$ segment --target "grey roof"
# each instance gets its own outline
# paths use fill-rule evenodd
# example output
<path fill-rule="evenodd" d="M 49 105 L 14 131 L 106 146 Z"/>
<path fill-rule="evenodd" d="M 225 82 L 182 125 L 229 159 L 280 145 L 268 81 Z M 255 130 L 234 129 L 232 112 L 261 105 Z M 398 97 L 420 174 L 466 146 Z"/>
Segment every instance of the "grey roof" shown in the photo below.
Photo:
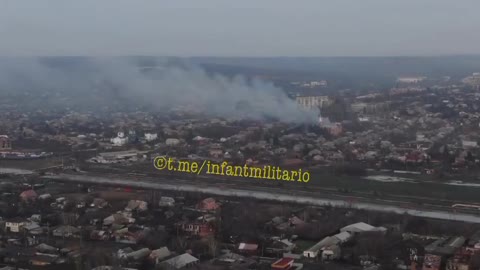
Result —
<path fill-rule="evenodd" d="M 198 261 L 198 259 L 187 253 L 185 253 L 183 254 L 170 259 L 163 262 L 162 263 L 162 264 L 175 269 L 180 269 L 190 264 L 194 263 Z"/>
<path fill-rule="evenodd" d="M 143 248 L 126 254 L 127 258 L 132 258 L 136 260 L 138 260 L 146 257 L 150 255 L 151 251 L 151 250 L 147 248 Z"/>
<path fill-rule="evenodd" d="M 41 227 L 37 224 L 38 223 L 33 222 L 29 223 L 23 226 L 24 229 L 28 230 L 32 230 L 40 228 Z"/>
<path fill-rule="evenodd" d="M 42 243 L 38 245 L 37 244 L 36 249 L 40 252 L 52 252 L 57 250 L 58 249 L 54 247 L 46 244 L 44 243 Z"/>
<path fill-rule="evenodd" d="M 155 258 L 159 260 L 162 260 L 170 256 L 171 254 L 170 250 L 166 247 L 162 247 L 162 248 L 154 250 L 151 252 L 150 257 Z"/>
<path fill-rule="evenodd" d="M 339 239 L 335 237 L 327 236 L 329 237 L 326 237 L 316 244 L 305 251 L 307 251 L 316 252 L 320 250 L 325 247 L 337 244 L 338 242 L 339 244 Z"/>
<path fill-rule="evenodd" d="M 342 232 L 346 231 L 349 232 L 364 232 L 369 231 L 382 230 L 380 226 L 377 230 L 377 228 L 369 224 L 362 222 L 357 222 L 359 223 L 352 224 L 344 227 L 339 230 Z"/>
<path fill-rule="evenodd" d="M 470 238 L 468 244 L 471 246 L 475 245 L 476 243 L 480 242 L 480 230 L 478 231 L 476 231 Z"/>
<path fill-rule="evenodd" d="M 76 227 L 68 225 L 63 225 L 65 226 L 60 226 L 55 229 L 54 232 L 54 233 L 63 234 L 71 234 L 81 232 L 79 231 L 81 230 Z"/>
<path fill-rule="evenodd" d="M 425 251 L 429 253 L 443 255 L 451 255 L 460 247 L 465 243 L 466 239 L 463 237 L 455 237 L 451 238 L 441 238 L 431 243 L 425 247 Z"/>
<path fill-rule="evenodd" d="M 342 242 L 347 241 L 351 236 L 352 235 L 348 232 L 344 231 L 344 232 L 339 233 L 333 236 L 335 237 L 341 241 Z"/>

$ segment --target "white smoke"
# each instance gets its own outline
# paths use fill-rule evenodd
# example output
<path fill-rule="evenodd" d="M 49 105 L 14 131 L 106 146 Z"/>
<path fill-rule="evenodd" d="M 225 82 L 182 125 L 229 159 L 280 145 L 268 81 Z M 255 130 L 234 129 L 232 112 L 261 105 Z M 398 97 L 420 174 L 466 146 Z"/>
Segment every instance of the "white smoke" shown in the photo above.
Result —
<path fill-rule="evenodd" d="M 257 79 L 248 80 L 241 76 L 230 78 L 216 74 L 211 75 L 201 68 L 197 66 L 183 64 L 170 64 L 166 62 L 156 63 L 155 74 L 147 75 L 136 65 L 125 60 L 115 59 L 90 59 L 77 66 L 65 68 L 52 67 L 37 60 L 27 59 L 0 59 L 0 94 L 10 91 L 38 91 L 67 93 L 75 97 L 78 102 L 95 103 L 101 96 L 112 102 L 119 99 L 125 102 L 138 104 L 143 106 L 147 105 L 158 110 L 170 109 L 179 106 L 188 106 L 193 107 L 211 116 L 232 117 L 242 114 L 255 119 L 274 118 L 284 122 L 313 123 L 318 119 L 314 112 L 307 111 L 302 109 L 280 89 L 276 87 L 271 83 Z"/>

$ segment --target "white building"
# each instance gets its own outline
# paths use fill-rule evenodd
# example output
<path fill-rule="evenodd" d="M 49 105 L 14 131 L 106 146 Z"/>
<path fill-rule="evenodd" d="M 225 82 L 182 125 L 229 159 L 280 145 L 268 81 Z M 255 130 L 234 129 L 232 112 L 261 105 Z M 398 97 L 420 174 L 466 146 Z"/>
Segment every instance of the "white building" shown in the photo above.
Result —
<path fill-rule="evenodd" d="M 12 221 L 7 221 L 5 224 L 6 231 L 18 233 L 22 227 L 26 224 L 25 221 L 21 220 L 10 220 Z"/>
<path fill-rule="evenodd" d="M 305 82 L 301 84 L 301 87 L 306 88 L 307 88 L 324 87 L 328 85 L 328 84 L 326 80 L 322 80 L 318 81 L 315 81 Z"/>
<path fill-rule="evenodd" d="M 397 80 L 397 82 L 402 83 L 418 83 L 426 79 L 426 77 L 420 76 L 416 77 L 399 77 Z"/>
<path fill-rule="evenodd" d="M 322 250 L 326 249 L 328 247 L 336 245 L 341 241 L 338 238 L 329 236 L 327 237 L 326 237 L 316 244 L 303 252 L 303 256 L 307 258 L 316 258 Z"/>
<path fill-rule="evenodd" d="M 330 245 L 332 246 L 325 247 L 322 251 L 322 260 L 334 260 L 340 258 L 341 250 L 339 246 L 337 245 Z"/>
<path fill-rule="evenodd" d="M 351 239 L 352 237 L 352 235 L 350 233 L 346 232 L 342 232 L 340 233 L 339 233 L 333 236 L 334 237 L 338 239 L 339 241 L 339 243 L 344 243 Z"/>
<path fill-rule="evenodd" d="M 168 138 L 165 143 L 167 144 L 165 145 L 171 146 L 175 146 L 179 144 L 180 142 L 180 140 L 175 138 Z"/>
<path fill-rule="evenodd" d="M 462 140 L 462 144 L 463 148 L 467 149 L 470 148 L 474 148 L 478 147 L 478 145 L 477 141 Z"/>
<path fill-rule="evenodd" d="M 175 201 L 174 198 L 170 197 L 162 197 L 164 196 L 160 197 L 159 204 L 160 207 L 173 206 L 175 205 Z"/>
<path fill-rule="evenodd" d="M 115 145 L 116 146 L 121 146 L 125 145 L 128 141 L 128 136 L 127 138 L 123 132 L 118 132 L 117 137 L 111 139 L 111 143 Z"/>
<path fill-rule="evenodd" d="M 297 96 L 296 99 L 297 104 L 304 108 L 309 109 L 313 109 L 320 108 L 326 106 L 332 102 L 330 98 L 327 96 Z"/>
<path fill-rule="evenodd" d="M 145 133 L 145 140 L 149 142 L 152 141 L 156 140 L 158 138 L 158 134 L 156 133 Z"/>

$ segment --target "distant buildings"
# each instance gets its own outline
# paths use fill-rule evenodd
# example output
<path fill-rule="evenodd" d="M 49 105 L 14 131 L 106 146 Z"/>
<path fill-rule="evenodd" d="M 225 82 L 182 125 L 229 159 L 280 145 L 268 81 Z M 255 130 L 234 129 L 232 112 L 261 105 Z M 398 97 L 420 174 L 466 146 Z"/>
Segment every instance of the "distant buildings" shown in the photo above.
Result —
<path fill-rule="evenodd" d="M 145 154 L 148 152 L 144 151 L 128 150 L 130 151 L 125 151 L 109 152 L 99 153 L 99 155 L 88 160 L 86 161 L 93 163 L 100 163 L 105 164 L 116 163 L 131 162 L 146 158 Z"/>
<path fill-rule="evenodd" d="M 122 146 L 128 143 L 128 139 L 123 132 L 118 132 L 117 137 L 111 139 L 111 143 L 115 146 Z"/>
<path fill-rule="evenodd" d="M 302 88 L 311 88 L 326 87 L 328 84 L 326 80 L 321 80 L 319 81 L 298 82 L 293 82 L 290 84 L 294 85 L 299 86 Z"/>
<path fill-rule="evenodd" d="M 427 78 L 426 77 L 420 76 L 417 76 L 413 77 L 399 77 L 397 80 L 397 82 L 402 83 L 418 83 L 423 81 Z"/>
<path fill-rule="evenodd" d="M 472 75 L 467 77 L 462 80 L 462 82 L 466 84 L 477 88 L 480 87 L 480 72 L 476 72 L 478 73 L 473 73 Z"/>
<path fill-rule="evenodd" d="M 297 104 L 304 108 L 309 109 L 314 109 L 321 108 L 328 105 L 332 102 L 330 98 L 327 96 L 297 96 L 296 99 Z"/>
<path fill-rule="evenodd" d="M 6 135 L 0 135 L 0 151 L 5 150 L 10 150 L 11 148 L 11 142 L 8 136 Z"/>
<path fill-rule="evenodd" d="M 156 140 L 158 137 L 157 133 L 145 133 L 144 136 L 146 141 L 148 142 Z"/>

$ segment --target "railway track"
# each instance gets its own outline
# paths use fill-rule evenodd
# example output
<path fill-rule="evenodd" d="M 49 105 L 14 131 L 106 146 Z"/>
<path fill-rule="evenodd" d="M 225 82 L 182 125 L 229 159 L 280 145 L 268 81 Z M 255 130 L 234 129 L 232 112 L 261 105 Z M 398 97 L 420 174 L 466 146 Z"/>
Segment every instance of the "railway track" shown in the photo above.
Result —
<path fill-rule="evenodd" d="M 411 209 L 420 208 L 425 206 L 436 207 L 443 210 L 452 211 L 457 211 L 474 214 L 480 214 L 480 209 L 466 209 L 452 208 L 451 206 L 457 204 L 466 204 L 470 202 L 454 200 L 448 200 L 436 198 L 385 193 L 375 196 L 370 192 L 355 191 L 345 192 L 340 192 L 337 188 L 323 187 L 301 183 L 302 184 L 272 180 L 232 177 L 223 177 L 212 175 L 201 175 L 164 171 L 156 171 L 154 172 L 126 172 L 127 175 L 147 181 L 158 181 L 159 178 L 162 182 L 168 178 L 172 178 L 182 183 L 194 183 L 194 181 L 200 181 L 212 184 L 241 188 L 246 187 L 272 191 L 272 189 L 283 189 L 287 188 L 296 194 L 326 196 L 331 195 L 342 199 L 356 201 L 374 201 L 394 203 Z M 103 174 L 107 169 L 96 171 Z"/>
<path fill-rule="evenodd" d="M 92 173 L 84 174 L 64 174 L 41 177 L 46 180 L 87 183 L 95 185 L 102 185 L 136 187 L 143 189 L 160 189 L 187 192 L 196 192 L 223 196 L 242 197 L 251 197 L 268 200 L 299 203 L 299 204 L 322 205 L 329 204 L 339 206 L 390 212 L 395 212 L 400 214 L 407 213 L 412 215 L 453 220 L 463 220 L 473 222 L 480 223 L 480 216 L 477 211 L 473 211 L 461 209 L 453 213 L 451 206 L 447 206 L 431 204 L 424 204 L 420 206 L 413 205 L 409 202 L 389 199 L 375 199 L 363 197 L 339 195 L 326 192 L 321 192 L 309 190 L 286 189 L 277 187 L 257 185 L 245 182 L 242 183 L 215 179 L 209 179 L 209 181 L 202 181 L 200 185 L 191 179 L 187 179 L 176 177 L 164 177 L 160 179 L 158 176 L 154 178 L 143 175 L 127 175 Z"/>

